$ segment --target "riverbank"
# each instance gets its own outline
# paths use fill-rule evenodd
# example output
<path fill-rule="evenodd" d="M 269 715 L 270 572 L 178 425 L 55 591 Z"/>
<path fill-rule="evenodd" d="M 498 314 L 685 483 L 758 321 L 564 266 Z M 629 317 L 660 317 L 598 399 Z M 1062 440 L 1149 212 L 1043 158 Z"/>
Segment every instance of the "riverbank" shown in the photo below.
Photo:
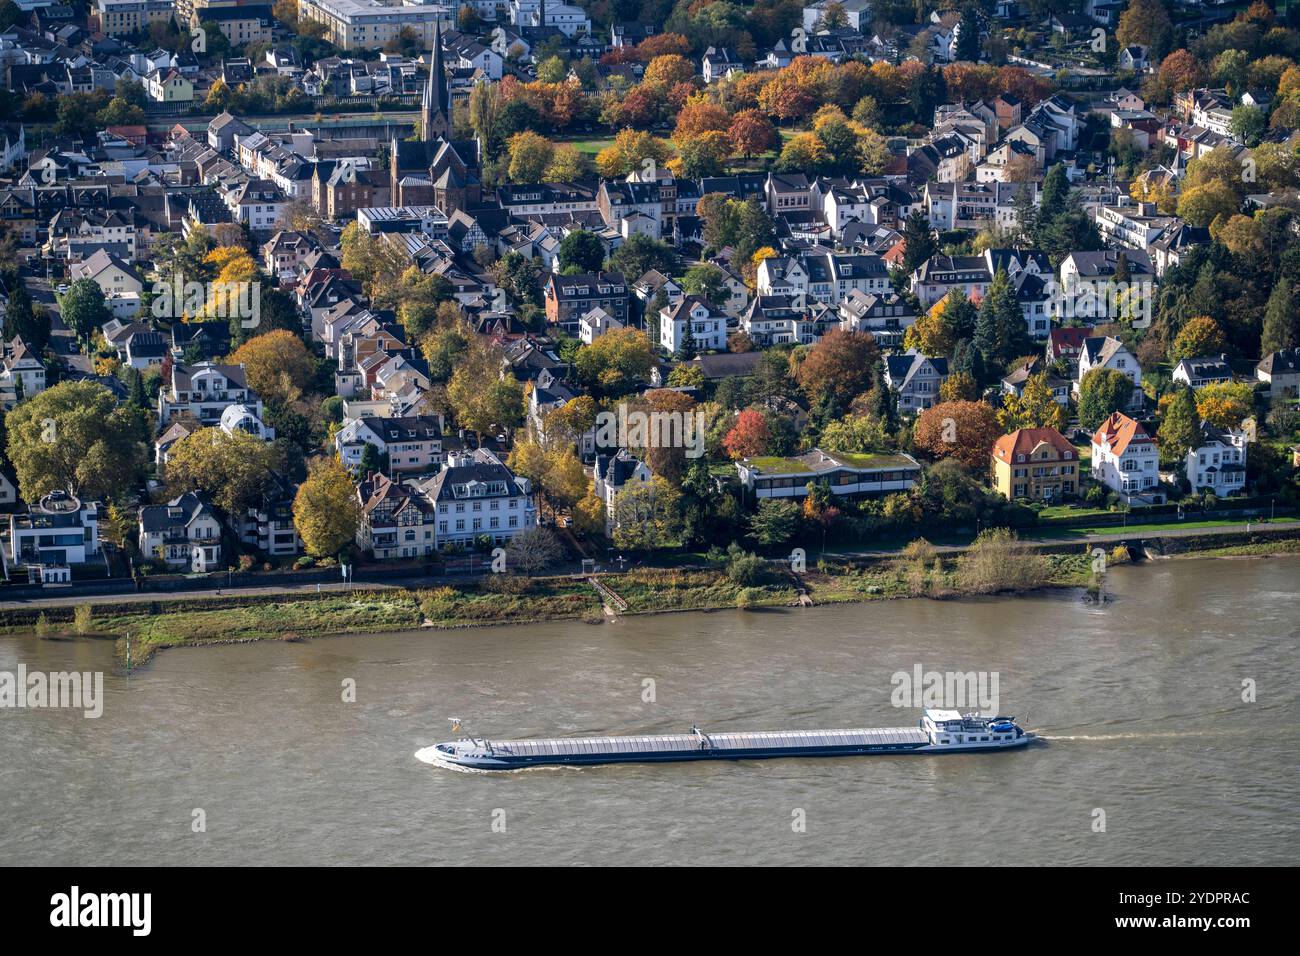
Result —
<path fill-rule="evenodd" d="M 361 589 L 273 598 L 235 594 L 167 601 L 83 604 L 80 613 L 73 607 L 6 609 L 0 613 L 0 632 L 113 639 L 119 668 L 139 667 L 165 648 L 273 640 L 294 641 L 333 635 L 457 628 L 567 620 L 598 624 L 617 616 L 712 610 L 839 604 L 908 598 L 957 599 L 990 594 L 1021 594 L 1045 589 L 1096 588 L 1097 549 L 1047 553 L 1020 542 L 1003 542 L 954 555 L 921 543 L 888 560 L 824 563 L 796 574 L 783 564 L 768 563 L 763 570 L 728 567 L 683 570 L 643 569 L 600 576 L 605 595 L 582 577 L 488 578 L 454 587 Z M 1300 553 L 1300 532 L 1283 535 L 1207 535 L 1202 538 L 1180 538 L 1174 548 L 1163 547 L 1151 557 L 1259 557 Z M 1129 562 L 1130 556 L 1122 544 L 1106 552 L 1106 567 Z"/>
<path fill-rule="evenodd" d="M 953 598 L 979 593 L 1028 591 L 1044 587 L 1083 587 L 1091 580 L 1091 558 L 1085 554 L 1040 556 L 1025 551 L 1015 559 L 1019 569 L 1008 566 L 999 580 L 974 581 L 960 558 L 941 557 L 931 551 L 888 562 L 827 565 L 798 574 L 769 565 L 762 574 L 736 573 L 734 569 L 676 570 L 646 569 L 602 576 L 601 582 L 613 595 L 602 595 L 587 579 L 503 577 L 455 587 L 367 590 L 273 600 L 235 596 L 168 602 L 94 605 L 78 619 L 69 607 L 10 613 L 3 630 L 115 639 L 119 668 L 145 665 L 159 650 L 176 647 L 272 640 L 292 641 L 331 635 L 456 628 L 566 620 L 598 624 L 613 616 L 728 609 L 837 604 L 914 597 Z"/>

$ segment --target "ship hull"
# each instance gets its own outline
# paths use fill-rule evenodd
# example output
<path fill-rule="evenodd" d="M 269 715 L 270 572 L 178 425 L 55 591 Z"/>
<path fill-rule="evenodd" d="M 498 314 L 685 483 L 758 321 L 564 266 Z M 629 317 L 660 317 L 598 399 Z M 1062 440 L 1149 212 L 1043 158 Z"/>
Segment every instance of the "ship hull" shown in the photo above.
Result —
<path fill-rule="evenodd" d="M 755 748 L 703 748 L 649 752 L 637 751 L 588 754 L 530 755 L 449 753 L 435 746 L 417 752 L 417 758 L 432 764 L 481 771 L 506 771 L 549 766 L 591 766 L 626 763 L 661 763 L 712 760 L 734 760 L 848 757 L 887 754 L 920 754 L 985 752 L 1019 748 L 1028 744 L 1033 736 L 1027 733 L 1018 739 L 997 744 L 951 745 L 936 746 L 927 742 L 849 745 L 845 746 L 802 746 Z"/>

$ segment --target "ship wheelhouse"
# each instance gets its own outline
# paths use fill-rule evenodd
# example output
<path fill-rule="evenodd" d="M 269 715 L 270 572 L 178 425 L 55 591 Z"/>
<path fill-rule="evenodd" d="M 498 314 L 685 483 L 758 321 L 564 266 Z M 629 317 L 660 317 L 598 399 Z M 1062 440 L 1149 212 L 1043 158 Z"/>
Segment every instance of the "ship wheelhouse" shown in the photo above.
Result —
<path fill-rule="evenodd" d="M 926 708 L 919 723 L 920 729 L 929 737 L 932 746 L 960 748 L 987 747 L 992 748 L 1014 744 L 1024 735 L 1024 731 L 1014 723 L 1014 717 L 986 716 L 975 713 L 962 714 L 958 711 Z"/>

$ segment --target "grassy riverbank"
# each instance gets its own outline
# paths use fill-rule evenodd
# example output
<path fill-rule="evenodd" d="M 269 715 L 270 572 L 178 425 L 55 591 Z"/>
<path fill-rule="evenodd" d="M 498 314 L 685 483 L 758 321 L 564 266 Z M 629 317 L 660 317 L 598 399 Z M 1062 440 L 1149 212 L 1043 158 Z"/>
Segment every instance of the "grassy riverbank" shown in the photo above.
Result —
<path fill-rule="evenodd" d="M 571 620 L 600 624 L 607 616 L 602 596 L 586 580 L 569 578 L 508 578 L 426 590 L 390 589 L 254 600 L 233 595 L 209 599 L 150 603 L 93 604 L 77 618 L 71 608 L 53 608 L 21 615 L 12 612 L 0 630 L 115 638 L 118 664 L 125 667 L 129 634 L 131 666 L 141 666 L 160 650 L 170 647 L 268 640 L 297 640 L 330 635 Z M 959 559 L 926 558 L 923 570 L 906 561 L 827 566 L 801 574 L 769 573 L 755 583 L 734 580 L 725 569 L 689 570 L 646 569 L 601 577 L 602 582 L 627 604 L 623 614 L 798 605 L 801 587 L 817 605 L 921 596 L 948 597 L 984 591 L 1013 591 L 1048 586 L 1070 587 L 1087 584 L 1089 563 L 1085 555 L 1032 556 L 1043 572 L 1023 577 L 1024 585 L 1007 580 L 990 587 L 977 587 L 962 578 Z"/>
<path fill-rule="evenodd" d="M 1086 550 L 1046 554 L 1009 539 L 974 546 L 963 554 L 939 553 L 923 541 L 912 544 L 894 559 L 826 564 L 795 574 L 777 564 L 754 576 L 735 567 L 683 570 L 645 568 L 600 578 L 627 608 L 605 608 L 605 600 L 588 581 L 578 578 L 494 578 L 455 587 L 364 590 L 276 598 L 230 595 L 169 601 L 95 604 L 6 611 L 0 617 L 0 632 L 80 635 L 115 639 L 118 665 L 125 666 L 129 634 L 132 667 L 145 663 L 159 650 L 170 647 L 266 640 L 297 640 L 330 635 L 557 621 L 603 622 L 609 613 L 634 614 L 744 608 L 797 606 L 805 595 L 814 606 L 916 597 L 951 599 L 983 594 L 1015 594 L 1047 588 L 1080 588 L 1095 585 L 1093 556 Z M 1300 553 L 1300 534 L 1231 544 L 1218 536 L 1194 543 L 1174 556 L 1257 556 Z M 1129 556 L 1121 545 L 1107 554 L 1107 565 L 1127 563 Z"/>

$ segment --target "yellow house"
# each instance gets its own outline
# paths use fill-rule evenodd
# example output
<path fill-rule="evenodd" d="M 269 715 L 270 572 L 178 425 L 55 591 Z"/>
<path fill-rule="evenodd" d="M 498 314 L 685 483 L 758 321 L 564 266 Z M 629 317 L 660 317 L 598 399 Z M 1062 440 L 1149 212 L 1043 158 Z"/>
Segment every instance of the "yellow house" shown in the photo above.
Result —
<path fill-rule="evenodd" d="M 1054 428 L 1027 428 L 1003 436 L 994 444 L 992 452 L 992 474 L 995 491 L 1009 499 L 1024 498 L 1037 501 L 1057 501 L 1078 494 L 1080 473 L 1078 450 Z"/>

